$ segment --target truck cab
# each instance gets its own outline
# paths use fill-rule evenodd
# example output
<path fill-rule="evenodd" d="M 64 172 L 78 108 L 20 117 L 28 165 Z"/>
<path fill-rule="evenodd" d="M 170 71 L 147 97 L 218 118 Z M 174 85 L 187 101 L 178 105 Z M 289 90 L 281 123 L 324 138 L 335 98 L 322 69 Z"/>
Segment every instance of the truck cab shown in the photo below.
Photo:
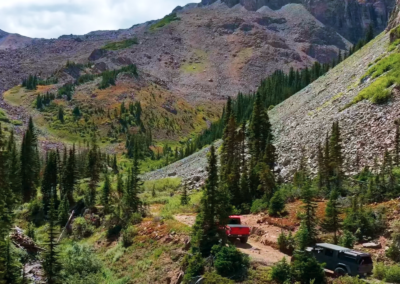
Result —
<path fill-rule="evenodd" d="M 227 226 L 226 227 L 226 233 L 229 240 L 233 242 L 238 238 L 239 238 L 241 243 L 247 243 L 249 235 L 250 235 L 250 227 L 243 225 L 241 220 L 241 216 L 233 215 L 229 217 L 229 221 Z"/>
<path fill-rule="evenodd" d="M 348 274 L 348 275 L 355 276 L 359 275 L 364 276 L 372 273 L 373 268 L 373 264 L 372 259 L 370 254 L 357 251 L 353 250 L 343 247 L 331 244 L 324 243 L 320 243 L 311 248 L 307 248 L 307 251 L 313 254 L 317 261 L 325 264 L 325 269 L 333 271 L 336 275 L 340 276 Z"/>

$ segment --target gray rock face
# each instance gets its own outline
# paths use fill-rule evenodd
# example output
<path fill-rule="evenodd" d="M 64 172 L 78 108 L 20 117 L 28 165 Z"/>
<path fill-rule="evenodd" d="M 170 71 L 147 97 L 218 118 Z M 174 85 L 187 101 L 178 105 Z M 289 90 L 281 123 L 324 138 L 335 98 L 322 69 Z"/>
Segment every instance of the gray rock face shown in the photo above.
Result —
<path fill-rule="evenodd" d="M 295 3 L 303 4 L 316 18 L 326 25 L 334 29 L 347 39 L 355 43 L 360 39 L 364 37 L 366 29 L 371 23 L 378 34 L 386 28 L 390 15 L 396 4 L 396 0 L 367 0 L 363 1 L 357 0 L 350 0 L 346 1 L 340 0 L 219 0 L 230 8 L 240 3 L 246 9 L 250 11 L 256 11 L 262 7 L 267 6 L 274 10 L 280 9 L 285 5 Z M 212 4 L 218 0 L 203 0 L 199 5 L 206 6 Z"/>

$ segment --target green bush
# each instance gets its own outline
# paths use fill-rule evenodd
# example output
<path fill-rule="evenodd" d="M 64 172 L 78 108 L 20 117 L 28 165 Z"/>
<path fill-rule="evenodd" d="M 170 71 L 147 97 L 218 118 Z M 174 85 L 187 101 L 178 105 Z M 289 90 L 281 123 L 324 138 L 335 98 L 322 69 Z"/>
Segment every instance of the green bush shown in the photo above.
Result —
<path fill-rule="evenodd" d="M 385 281 L 391 283 L 400 283 L 400 265 L 392 265 L 394 266 L 389 266 L 386 270 L 385 277 Z"/>
<path fill-rule="evenodd" d="M 287 235 L 282 231 L 278 238 L 278 243 L 279 249 L 280 251 L 288 254 L 292 254 L 295 248 L 295 240 L 291 232 Z"/>
<path fill-rule="evenodd" d="M 289 264 L 286 259 L 287 258 L 283 258 L 282 260 L 277 263 L 272 267 L 271 274 L 271 279 L 278 283 L 278 284 L 282 284 L 291 280 L 291 268 Z"/>
<path fill-rule="evenodd" d="M 392 243 L 388 250 L 386 252 L 386 256 L 393 260 L 397 262 L 400 261 L 400 250 L 398 246 L 396 244 Z"/>
<path fill-rule="evenodd" d="M 297 281 L 304 283 L 310 283 L 311 279 L 315 281 L 314 283 L 326 283 L 325 273 L 322 265 L 316 260 L 314 256 L 304 252 L 296 252 L 294 256 L 294 260 L 291 264 L 291 270 L 292 278 Z"/>
<path fill-rule="evenodd" d="M 133 214 L 132 215 L 130 221 L 133 225 L 140 224 L 142 220 L 143 219 L 141 214 L 139 213 L 135 213 Z"/>
<path fill-rule="evenodd" d="M 137 228 L 133 226 L 129 226 L 129 227 L 123 230 L 122 231 L 122 243 L 124 247 L 128 247 L 133 244 L 133 238 L 138 234 L 137 229 Z"/>
<path fill-rule="evenodd" d="M 373 273 L 374 278 L 381 280 L 383 280 L 385 277 L 386 272 L 386 268 L 385 264 L 381 262 L 378 262 L 374 264 Z"/>
<path fill-rule="evenodd" d="M 204 260 L 201 255 L 200 253 L 197 253 L 193 255 L 186 255 L 183 261 L 183 266 L 187 268 L 186 269 L 184 279 L 184 283 L 186 283 L 190 281 L 192 277 L 198 276 L 203 274 L 204 270 Z"/>
<path fill-rule="evenodd" d="M 229 279 L 223 277 L 214 272 L 208 272 L 203 275 L 203 280 L 205 280 L 201 283 L 208 284 L 234 284 L 235 282 Z"/>
<path fill-rule="evenodd" d="M 214 262 L 214 266 L 216 270 L 221 276 L 231 278 L 229 279 L 242 280 L 247 277 L 247 272 L 250 265 L 249 257 L 239 251 L 233 246 L 222 246 L 216 245 L 212 248 L 211 252 L 215 257 Z"/>
<path fill-rule="evenodd" d="M 250 210 L 252 214 L 254 214 L 262 212 L 267 210 L 269 205 L 268 202 L 264 201 L 264 199 L 257 199 L 253 201 L 252 205 Z"/>
<path fill-rule="evenodd" d="M 269 205 L 269 209 L 268 211 L 270 216 L 276 216 L 283 212 L 285 209 L 285 202 L 280 191 L 279 190 L 275 192 L 275 193 L 271 199 Z"/>
<path fill-rule="evenodd" d="M 360 277 L 345 276 L 334 280 L 333 283 L 334 284 L 364 284 L 366 283 L 358 278 Z"/>
<path fill-rule="evenodd" d="M 30 221 L 34 223 L 37 227 L 41 225 L 43 222 L 45 218 L 44 210 L 42 201 L 38 199 L 34 199 L 29 205 L 28 209 L 30 213 Z"/>
<path fill-rule="evenodd" d="M 356 239 L 354 235 L 355 234 L 353 234 L 347 230 L 345 230 L 339 240 L 339 245 L 344 247 L 352 249 L 354 246 Z"/>
<path fill-rule="evenodd" d="M 8 122 L 10 121 L 4 111 L 0 109 L 0 121 L 4 122 Z"/>
<path fill-rule="evenodd" d="M 91 248 L 87 246 L 74 243 L 65 249 L 61 255 L 62 275 L 65 281 L 62 283 L 100 283 L 100 273 L 102 269 L 102 265 L 100 261 L 93 252 Z"/>
<path fill-rule="evenodd" d="M 94 231 L 94 226 L 91 225 L 85 218 L 81 217 L 76 217 L 73 222 L 72 227 L 73 236 L 77 239 L 87 238 L 88 237 L 92 235 Z"/>

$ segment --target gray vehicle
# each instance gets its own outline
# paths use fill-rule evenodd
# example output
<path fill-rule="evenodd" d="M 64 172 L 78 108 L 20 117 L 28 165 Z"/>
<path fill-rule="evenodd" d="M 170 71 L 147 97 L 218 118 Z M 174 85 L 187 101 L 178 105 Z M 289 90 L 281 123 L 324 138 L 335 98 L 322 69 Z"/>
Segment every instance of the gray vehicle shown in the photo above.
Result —
<path fill-rule="evenodd" d="M 307 248 L 307 251 L 312 253 L 319 263 L 325 263 L 325 269 L 333 271 L 336 275 L 340 276 L 348 274 L 348 275 L 355 276 L 359 275 L 364 276 L 372 273 L 373 268 L 373 264 L 372 259 L 370 254 L 357 251 L 353 250 L 343 247 L 331 244 L 323 243 L 319 243 L 313 247 Z"/>

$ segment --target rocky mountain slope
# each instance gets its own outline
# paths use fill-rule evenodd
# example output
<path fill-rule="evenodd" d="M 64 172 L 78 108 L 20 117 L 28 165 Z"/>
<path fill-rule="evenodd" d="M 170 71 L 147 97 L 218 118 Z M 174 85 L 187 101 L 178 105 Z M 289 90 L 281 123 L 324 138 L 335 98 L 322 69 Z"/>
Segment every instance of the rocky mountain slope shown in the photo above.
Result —
<path fill-rule="evenodd" d="M 275 130 L 276 144 L 282 176 L 286 178 L 291 176 L 297 168 L 300 160 L 302 147 L 304 147 L 310 168 L 316 170 L 317 163 L 316 150 L 319 143 L 323 143 L 327 134 L 330 130 L 333 122 L 338 121 L 340 125 L 345 157 L 347 164 L 346 174 L 353 174 L 359 171 L 362 167 L 367 165 L 372 166 L 376 157 L 381 162 L 385 149 L 392 150 L 394 145 L 395 121 L 399 118 L 400 100 L 398 87 L 390 88 L 391 98 L 386 104 L 375 104 L 366 99 L 349 106 L 360 92 L 367 89 L 377 80 L 368 76 L 361 80 L 369 69 L 375 66 L 397 51 L 389 51 L 389 33 L 382 33 L 377 38 L 315 82 L 274 108 L 270 113 L 271 122 Z"/>
<path fill-rule="evenodd" d="M 33 39 L 17 34 L 10 34 L 0 29 L 0 50 L 7 49 L 13 49 L 22 48 L 27 46 L 33 42 Z"/>
<path fill-rule="evenodd" d="M 201 5 L 206 6 L 220 1 L 231 7 L 242 6 L 246 9 L 252 11 L 256 11 L 265 5 L 274 10 L 279 9 L 285 5 L 292 3 L 297 3 L 302 4 L 320 21 L 327 26 L 332 28 L 347 39 L 355 43 L 362 38 L 366 29 L 371 23 L 378 34 L 385 29 L 391 12 L 395 6 L 395 0 L 351 0 L 347 1 L 339 0 L 202 0 Z"/>
<path fill-rule="evenodd" d="M 0 51 L 0 90 L 6 90 L 18 84 L 25 75 L 35 72 L 47 77 L 68 60 L 83 63 L 90 61 L 103 69 L 113 69 L 128 62 L 136 63 L 140 69 L 164 81 L 173 92 L 184 96 L 191 100 L 206 100 L 236 95 L 239 91 L 248 92 L 256 88 L 260 80 L 277 69 L 302 68 L 311 65 L 314 61 L 327 62 L 336 57 L 339 49 L 344 50 L 349 47 L 349 42 L 314 18 L 303 6 L 296 4 L 288 5 L 277 11 L 264 8 L 257 12 L 247 10 L 243 8 L 231 9 L 224 4 L 215 3 L 211 6 L 190 9 L 178 12 L 178 20 L 161 20 L 167 25 L 160 27 L 151 23 L 135 26 L 127 30 L 94 32 L 84 36 L 65 36 L 55 40 L 35 40 L 33 44 L 25 48 Z M 105 51 L 102 47 L 109 42 L 124 40 L 137 37 L 139 43 L 122 49 Z"/>

